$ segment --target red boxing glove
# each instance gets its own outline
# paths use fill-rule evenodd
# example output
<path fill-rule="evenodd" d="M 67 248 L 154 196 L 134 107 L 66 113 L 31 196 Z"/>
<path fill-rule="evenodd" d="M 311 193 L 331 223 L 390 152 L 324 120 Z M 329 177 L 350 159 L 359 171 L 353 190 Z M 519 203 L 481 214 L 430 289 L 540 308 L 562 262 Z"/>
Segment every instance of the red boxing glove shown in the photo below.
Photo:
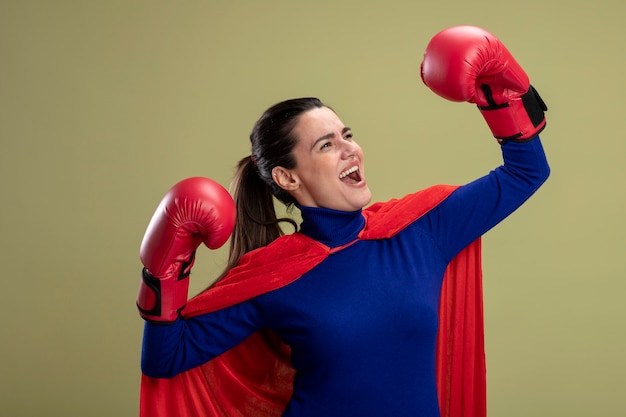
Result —
<path fill-rule="evenodd" d="M 194 262 L 196 248 L 202 243 L 211 249 L 219 248 L 228 240 L 234 228 L 236 213 L 234 201 L 228 192 L 219 184 L 207 178 L 193 177 L 179 182 L 170 189 L 161 201 L 148 226 L 141 243 L 140 258 L 144 266 L 137 302 L 140 315 L 147 320 L 161 322 L 173 322 L 187 302 L 190 270 Z"/>
<path fill-rule="evenodd" d="M 496 37 L 481 28 L 470 26 L 456 26 L 441 31 L 432 38 L 426 49 L 421 67 L 421 78 L 426 85 L 437 94 L 451 101 L 466 101 L 477 105 L 496 139 L 501 143 L 508 140 L 521 141 L 534 138 L 546 125 L 544 113 L 548 109 L 536 90 L 530 85 L 528 76 L 506 48 Z"/>

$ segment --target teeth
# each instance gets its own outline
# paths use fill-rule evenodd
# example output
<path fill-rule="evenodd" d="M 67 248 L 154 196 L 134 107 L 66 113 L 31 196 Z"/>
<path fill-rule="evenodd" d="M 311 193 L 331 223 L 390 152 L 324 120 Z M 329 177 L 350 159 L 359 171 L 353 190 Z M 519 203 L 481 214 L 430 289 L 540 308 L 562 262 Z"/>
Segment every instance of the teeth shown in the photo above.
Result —
<path fill-rule="evenodd" d="M 339 175 L 339 178 L 342 179 L 352 173 L 358 170 L 358 167 L 356 166 L 353 167 L 343 172 Z"/>

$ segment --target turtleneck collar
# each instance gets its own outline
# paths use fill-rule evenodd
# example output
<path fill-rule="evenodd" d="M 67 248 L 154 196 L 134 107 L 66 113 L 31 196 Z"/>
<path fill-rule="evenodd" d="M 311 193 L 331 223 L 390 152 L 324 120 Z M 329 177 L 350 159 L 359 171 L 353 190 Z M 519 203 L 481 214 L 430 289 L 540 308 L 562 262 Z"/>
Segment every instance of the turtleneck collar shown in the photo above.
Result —
<path fill-rule="evenodd" d="M 358 234 L 365 225 L 365 220 L 362 214 L 362 210 L 348 212 L 324 208 L 311 207 L 298 205 L 297 207 L 300 209 L 303 221 L 301 225 L 301 232 L 307 236 L 331 248 L 337 247 L 348 243 L 356 239 Z"/>

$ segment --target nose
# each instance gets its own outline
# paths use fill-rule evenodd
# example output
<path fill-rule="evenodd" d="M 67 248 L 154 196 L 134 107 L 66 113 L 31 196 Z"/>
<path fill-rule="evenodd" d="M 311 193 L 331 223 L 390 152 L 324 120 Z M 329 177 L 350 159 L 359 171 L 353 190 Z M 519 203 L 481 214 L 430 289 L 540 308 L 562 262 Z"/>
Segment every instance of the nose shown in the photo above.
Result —
<path fill-rule="evenodd" d="M 344 140 L 346 141 L 342 141 L 342 155 L 344 159 L 348 159 L 356 157 L 356 153 L 357 154 L 359 149 L 359 145 L 354 142 L 350 140 Z"/>

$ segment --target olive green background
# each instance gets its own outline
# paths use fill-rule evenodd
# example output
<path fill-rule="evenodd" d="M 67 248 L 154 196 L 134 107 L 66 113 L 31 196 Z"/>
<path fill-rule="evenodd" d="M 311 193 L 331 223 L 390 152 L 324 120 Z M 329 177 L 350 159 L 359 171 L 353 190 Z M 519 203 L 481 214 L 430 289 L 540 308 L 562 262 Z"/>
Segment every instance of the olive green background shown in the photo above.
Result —
<path fill-rule="evenodd" d="M 0 297 L 0 416 L 137 416 L 142 322 L 134 306 L 139 277 L 138 247 L 152 212 L 167 189 L 180 179 L 201 174 L 228 186 L 236 160 L 249 153 L 248 136 L 253 123 L 267 106 L 287 98 L 314 94 L 335 108 L 366 152 L 368 182 L 378 202 L 438 183 L 462 184 L 482 175 L 500 163 L 500 151 L 477 110 L 470 104 L 449 102 L 435 95 L 420 82 L 418 69 L 425 46 L 435 33 L 451 25 L 480 25 L 498 36 L 515 55 L 549 106 L 548 125 L 542 137 L 552 168 L 552 177 L 527 204 L 484 237 L 484 272 L 489 415 L 494 416 L 626 416 L 625 247 L 626 228 L 624 106 L 626 65 L 622 1 L 350 1 L 58 1 L 0 0 L 0 264 L 3 270 Z M 200 252 L 193 276 L 192 294 L 206 286 L 224 267 L 226 251 Z"/>

